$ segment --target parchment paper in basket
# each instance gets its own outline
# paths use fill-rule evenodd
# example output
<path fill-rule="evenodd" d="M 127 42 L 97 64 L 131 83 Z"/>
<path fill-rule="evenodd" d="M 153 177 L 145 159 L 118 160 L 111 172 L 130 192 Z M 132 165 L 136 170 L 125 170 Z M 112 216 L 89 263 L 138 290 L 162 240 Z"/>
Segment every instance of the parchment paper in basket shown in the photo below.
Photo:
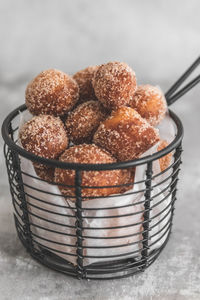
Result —
<path fill-rule="evenodd" d="M 123 208 L 117 208 L 118 206 L 131 205 L 134 203 L 136 197 L 129 195 L 119 195 L 119 197 L 109 197 L 105 199 L 98 199 L 83 201 L 83 208 L 99 208 L 114 207 L 110 211 L 105 209 L 84 211 L 83 214 L 84 219 L 83 226 L 89 228 L 84 230 L 83 234 L 89 237 L 84 240 L 83 245 L 87 247 L 103 247 L 98 249 L 90 248 L 84 248 L 84 255 L 89 256 L 111 256 L 111 258 L 84 258 L 85 265 L 101 261 L 118 259 L 121 257 L 112 257 L 120 254 L 129 253 L 133 256 L 132 251 L 139 251 L 139 241 L 142 237 L 136 233 L 141 232 L 141 225 L 136 223 L 141 222 L 143 206 L 140 205 Z M 60 195 L 58 187 L 41 181 L 36 178 L 32 178 L 23 174 L 24 188 L 28 204 L 28 208 L 30 216 L 31 229 L 35 243 L 40 247 L 43 246 L 61 257 L 66 259 L 76 265 L 76 230 L 70 227 L 75 226 L 75 206 L 74 202 L 65 199 Z M 27 173 L 36 176 L 32 163 L 22 157 L 21 162 L 22 170 L 26 170 Z M 130 226 L 119 229 L 101 229 L 91 230 L 92 227 L 98 228 L 107 227 L 124 226 L 122 225 Z M 131 234 L 137 234 L 136 236 L 120 239 L 121 235 L 129 235 Z M 118 217 L 123 214 L 131 214 L 132 212 L 136 216 Z M 57 195 L 46 194 L 42 191 L 57 194 Z M 122 244 L 127 244 L 129 246 L 117 247 Z M 116 216 L 116 218 L 105 218 L 108 216 Z M 115 246 L 115 248 L 102 248 L 105 247 Z M 110 237 L 116 237 L 113 239 L 106 239 Z M 93 236 L 97 238 L 89 238 Z M 136 243 L 131 245 L 128 243 Z M 128 225 L 133 224 L 133 226 Z"/>
<path fill-rule="evenodd" d="M 133 195 L 129 195 L 132 191 L 136 191 L 136 184 L 135 187 L 125 195 L 119 195 L 116 197 L 109 197 L 105 199 L 95 199 L 83 202 L 83 208 L 102 208 L 98 210 L 84 210 L 83 215 L 84 219 L 83 226 L 88 228 L 82 233 L 89 237 L 84 240 L 83 245 L 91 248 L 84 248 L 84 254 L 86 257 L 84 260 L 85 265 L 101 261 L 110 260 L 114 260 L 124 257 L 126 257 L 126 253 L 130 253 L 127 256 L 131 256 L 141 248 L 142 235 L 140 233 L 142 229 L 140 223 L 142 219 L 143 204 L 135 204 L 143 199 L 143 193 Z M 33 225 L 31 227 L 35 241 L 39 246 L 47 247 L 49 250 L 75 264 L 76 264 L 76 250 L 75 246 L 76 242 L 75 229 L 72 227 L 75 226 L 75 217 L 74 202 L 64 199 L 60 193 L 58 187 L 24 175 L 23 178 L 25 185 L 25 191 L 27 195 L 27 202 L 29 203 L 30 221 Z M 21 157 L 22 165 L 22 170 L 33 176 L 37 177 L 31 162 Z M 145 170 L 139 169 L 143 166 L 137 168 L 135 181 L 137 181 Z M 155 216 L 162 209 L 159 205 L 152 210 L 151 214 Z M 111 229 L 93 229 L 91 228 L 114 227 L 120 227 L 125 225 L 125 228 Z M 153 232 L 156 232 L 160 225 L 156 225 Z M 163 196 L 162 193 L 157 198 L 159 202 Z M 157 191 L 157 189 L 153 189 L 152 195 Z M 51 194 L 46 194 L 42 191 L 47 191 Z M 106 209 L 108 207 L 114 207 L 110 210 Z M 109 216 L 117 216 L 112 218 L 106 218 Z M 124 208 L 119 208 L 124 205 L 128 206 Z M 118 217 L 125 214 L 129 216 Z M 162 205 L 168 205 L 165 201 Z M 148 151 L 155 151 L 155 149 L 151 149 Z M 122 239 L 121 236 L 127 236 Z M 41 199 L 43 202 L 36 200 Z M 154 247 L 158 247 L 157 243 Z M 98 249 L 91 247 L 99 247 Z"/>

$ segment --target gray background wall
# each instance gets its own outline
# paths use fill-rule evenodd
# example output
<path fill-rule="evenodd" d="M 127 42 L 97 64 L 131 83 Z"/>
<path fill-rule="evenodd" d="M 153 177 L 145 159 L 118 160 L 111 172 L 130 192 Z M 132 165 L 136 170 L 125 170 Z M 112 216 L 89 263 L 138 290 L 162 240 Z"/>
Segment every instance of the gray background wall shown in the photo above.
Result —
<path fill-rule="evenodd" d="M 200 0 L 98 0 L 33 0 L 0 0 L 0 116 L 1 122 L 9 111 L 24 102 L 24 89 L 29 80 L 43 69 L 52 68 L 58 68 L 68 73 L 72 73 L 89 65 L 102 63 L 112 60 L 126 61 L 135 70 L 139 82 L 157 84 L 166 90 L 174 81 L 192 62 L 200 53 Z M 80 283 L 48 270 L 35 263 L 29 258 L 16 238 L 11 211 L 11 202 L 8 195 L 7 179 L 2 154 L 0 160 L 0 186 L 1 190 L 0 225 L 0 264 L 3 274 L 0 279 L 1 299 L 43 299 L 58 299 L 68 295 L 68 299 L 189 299 L 199 299 L 199 269 L 200 265 L 199 238 L 199 220 L 198 209 L 200 209 L 199 193 L 200 183 L 199 143 L 200 91 L 199 86 L 172 106 L 183 121 L 185 127 L 184 150 L 184 161 L 181 180 L 174 227 L 174 232 L 169 244 L 160 258 L 146 273 L 130 279 L 109 283 Z M 77 291 L 72 290 L 72 284 Z"/>
<path fill-rule="evenodd" d="M 1 77 L 9 81 L 21 78 L 28 80 L 42 69 L 53 67 L 59 68 L 71 73 L 90 64 L 97 64 L 111 60 L 125 60 L 135 69 L 139 78 L 158 82 L 170 80 L 170 76 L 176 76 L 181 68 L 190 63 L 192 58 L 198 54 L 200 45 L 199 32 L 199 15 L 200 5 L 198 0 L 167 0 L 142 0 L 138 1 L 132 0 L 75 0 L 71 1 L 63 0 L 54 1 L 50 0 L 39 1 L 21 0 L 1 0 L 1 26 L 0 30 L 1 38 L 0 56 L 1 70 Z"/>

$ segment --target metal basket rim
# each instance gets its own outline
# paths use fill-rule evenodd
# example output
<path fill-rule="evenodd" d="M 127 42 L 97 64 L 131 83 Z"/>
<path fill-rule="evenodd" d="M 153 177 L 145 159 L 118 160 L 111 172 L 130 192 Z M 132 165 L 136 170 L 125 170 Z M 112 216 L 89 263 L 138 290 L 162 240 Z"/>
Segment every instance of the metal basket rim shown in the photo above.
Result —
<path fill-rule="evenodd" d="M 169 113 L 176 126 L 177 130 L 176 135 L 174 139 L 167 147 L 162 150 L 157 152 L 152 155 L 146 156 L 141 158 L 128 161 L 118 162 L 114 163 L 100 164 L 88 164 L 72 163 L 62 162 L 58 160 L 47 159 L 33 154 L 27 151 L 21 147 L 16 144 L 11 138 L 9 133 L 9 129 L 12 121 L 19 113 L 27 109 L 26 105 L 24 104 L 11 111 L 8 115 L 4 120 L 2 126 L 1 130 L 2 132 L 2 136 L 6 145 L 15 151 L 21 156 L 30 160 L 44 164 L 54 167 L 65 169 L 77 170 L 84 171 L 93 171 L 121 169 L 133 167 L 147 163 L 158 159 L 166 155 L 172 151 L 181 143 L 183 136 L 183 126 L 181 121 L 177 115 L 171 110 L 169 110 Z"/>

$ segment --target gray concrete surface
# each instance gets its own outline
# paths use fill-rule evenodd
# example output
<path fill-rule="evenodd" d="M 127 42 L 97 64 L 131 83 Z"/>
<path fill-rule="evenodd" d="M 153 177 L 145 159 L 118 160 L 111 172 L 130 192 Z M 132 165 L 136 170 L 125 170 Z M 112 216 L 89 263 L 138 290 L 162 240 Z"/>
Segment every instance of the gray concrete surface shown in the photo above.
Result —
<path fill-rule="evenodd" d="M 151 1 L 111 0 L 91 1 L 87 0 L 57 1 L 0 0 L 0 34 L 1 38 L 0 55 L 0 95 L 1 103 L 0 116 L 1 122 L 8 112 L 24 101 L 24 90 L 27 83 L 31 78 L 43 69 L 53 67 L 72 73 L 90 64 L 97 64 L 111 60 L 117 60 L 126 61 L 135 69 L 139 82 L 147 82 L 160 85 L 165 91 L 170 85 L 199 54 L 200 44 L 200 22 L 199 18 L 200 4 L 199 0 L 181 1 L 165 1 L 159 0 Z M 0 158 L 0 299 L 39 299 L 43 300 L 64 299 L 70 300 L 115 299 L 196 300 L 200 299 L 200 219 L 199 215 L 200 207 L 200 162 L 199 158 L 200 148 L 199 130 L 200 122 L 200 85 L 173 105 L 173 109 L 181 118 L 185 127 L 183 162 L 179 185 L 178 198 L 176 205 L 173 233 L 168 244 L 160 257 L 145 273 L 122 280 L 103 282 L 80 282 L 48 269 L 31 259 L 17 239 L 12 216 L 12 209 L 4 163 L 3 153 Z"/>

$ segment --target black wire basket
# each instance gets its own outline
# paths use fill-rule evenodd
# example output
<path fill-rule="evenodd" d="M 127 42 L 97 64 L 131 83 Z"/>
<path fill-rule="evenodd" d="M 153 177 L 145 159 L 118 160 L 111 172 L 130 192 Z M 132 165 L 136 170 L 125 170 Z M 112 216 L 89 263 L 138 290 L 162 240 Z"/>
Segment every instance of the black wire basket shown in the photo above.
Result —
<path fill-rule="evenodd" d="M 4 149 L 10 189 L 14 210 L 14 216 L 17 232 L 20 240 L 32 257 L 48 267 L 80 279 L 109 279 L 126 277 L 138 272 L 143 271 L 154 262 L 168 241 L 171 232 L 176 198 L 177 184 L 181 161 L 183 130 L 182 123 L 175 113 L 169 110 L 169 114 L 176 128 L 176 133 L 172 142 L 164 149 L 151 155 L 132 161 L 108 164 L 82 164 L 66 163 L 55 160 L 51 160 L 36 156 L 23 149 L 18 143 L 19 118 L 21 113 L 26 110 L 26 106 L 22 105 L 9 114 L 2 125 L 2 134 L 5 142 Z M 134 189 L 120 195 L 116 194 L 108 197 L 98 197 L 94 200 L 83 201 L 82 192 L 85 187 L 81 185 L 83 172 L 98 171 L 104 172 L 110 170 L 136 168 L 142 167 L 144 174 L 142 179 L 134 183 Z M 74 199 L 68 199 L 56 190 L 57 186 L 54 182 L 49 183 L 30 172 L 23 166 L 35 162 L 54 168 L 69 169 L 75 171 L 75 186 L 69 186 L 75 190 Z M 154 173 L 154 164 L 171 152 L 173 157 L 169 166 L 161 172 Z M 184 93 L 194 86 L 194 80 L 183 89 L 173 96 L 171 95 L 175 90 L 174 85 L 166 95 L 169 105 Z M 197 64 L 198 59 L 184 74 L 176 84 L 176 89 L 186 77 Z M 127 200 L 133 194 L 134 201 Z M 105 188 L 105 186 L 95 187 L 86 188 Z M 106 186 L 107 189 L 113 186 Z"/>

